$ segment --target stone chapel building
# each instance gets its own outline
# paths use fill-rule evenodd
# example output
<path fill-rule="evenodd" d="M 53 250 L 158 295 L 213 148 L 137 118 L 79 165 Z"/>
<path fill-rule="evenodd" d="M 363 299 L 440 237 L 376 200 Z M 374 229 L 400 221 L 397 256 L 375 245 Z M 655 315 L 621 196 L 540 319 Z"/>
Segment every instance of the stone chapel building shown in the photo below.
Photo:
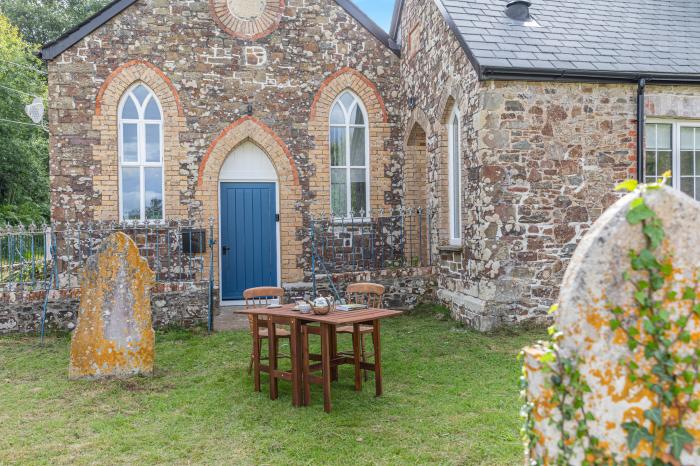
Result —
<path fill-rule="evenodd" d="M 431 245 L 440 300 L 449 306 L 454 316 L 481 330 L 543 316 L 556 297 L 563 272 L 577 243 L 603 211 L 616 200 L 613 185 L 629 177 L 652 179 L 673 168 L 673 186 L 700 200 L 700 10 L 695 0 L 577 0 L 397 0 L 391 32 L 385 33 L 349 0 L 117 0 L 43 49 L 40 56 L 48 62 L 52 215 L 54 222 L 156 220 L 196 217 L 215 219 L 217 236 L 243 219 L 266 215 L 260 235 L 273 235 L 278 223 L 278 240 L 270 276 L 283 285 L 303 281 L 306 264 L 305 227 L 309 214 L 331 211 L 341 218 L 353 212 L 412 206 L 430 207 L 435 217 Z M 244 196 L 257 199 L 248 207 L 229 208 Z"/>

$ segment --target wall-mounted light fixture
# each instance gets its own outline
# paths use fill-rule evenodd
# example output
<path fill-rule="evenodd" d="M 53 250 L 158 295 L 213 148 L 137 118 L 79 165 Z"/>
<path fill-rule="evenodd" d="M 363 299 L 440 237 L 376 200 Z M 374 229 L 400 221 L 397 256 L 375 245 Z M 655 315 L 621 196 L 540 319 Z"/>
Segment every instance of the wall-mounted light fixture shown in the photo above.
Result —
<path fill-rule="evenodd" d="M 253 104 L 249 102 L 247 105 L 246 113 L 248 116 L 252 116 L 253 112 Z"/>
<path fill-rule="evenodd" d="M 416 106 L 416 99 L 414 96 L 410 96 L 408 99 L 408 108 L 409 110 L 413 110 Z"/>

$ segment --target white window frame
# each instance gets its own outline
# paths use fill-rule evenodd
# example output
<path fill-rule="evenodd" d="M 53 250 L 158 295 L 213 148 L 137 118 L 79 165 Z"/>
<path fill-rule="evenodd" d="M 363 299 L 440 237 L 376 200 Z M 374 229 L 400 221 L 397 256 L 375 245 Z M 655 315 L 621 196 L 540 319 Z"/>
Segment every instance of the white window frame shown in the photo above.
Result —
<path fill-rule="evenodd" d="M 461 139 L 461 120 L 459 111 L 456 105 L 450 114 L 447 127 L 448 131 L 448 190 L 449 201 L 448 205 L 449 209 L 449 244 L 455 246 L 462 245 L 462 194 L 462 161 L 461 154 L 462 150 Z M 456 186 L 455 181 L 454 170 L 455 160 L 457 163 L 458 174 Z M 457 203 L 459 208 L 458 215 L 455 215 L 455 203 Z M 455 230 L 459 231 L 458 237 L 454 235 Z M 455 154 L 455 142 L 457 146 L 457 154 Z"/>
<path fill-rule="evenodd" d="M 648 149 L 646 145 L 646 141 L 648 137 L 648 129 L 646 125 L 655 124 L 664 124 L 672 126 L 671 133 L 672 173 L 673 174 L 670 186 L 674 189 L 681 191 L 681 159 L 680 155 L 681 151 L 681 128 L 685 127 L 700 128 L 700 121 L 674 118 L 650 118 L 645 121 L 645 141 L 643 164 L 641 168 L 643 177 L 646 182 L 646 158 Z M 659 179 L 662 174 L 658 173 Z"/>
<path fill-rule="evenodd" d="M 329 182 L 332 190 L 332 168 L 345 168 L 347 184 L 346 187 L 346 204 L 348 213 L 345 217 L 333 216 L 337 221 L 344 221 L 367 220 L 370 216 L 371 205 L 370 192 L 370 131 L 368 118 L 368 114 L 363 102 L 358 95 L 351 91 L 346 89 L 338 94 L 330 107 L 328 118 L 328 122 L 329 174 Z M 364 216 L 350 215 L 352 205 L 351 200 L 351 169 L 365 169 L 365 212 Z M 351 95 L 354 99 L 357 106 L 362 113 L 365 124 L 361 125 L 351 124 L 350 119 L 352 112 L 352 107 L 347 110 L 341 102 L 340 106 L 345 115 L 345 124 L 341 125 L 331 123 L 331 116 L 336 104 L 340 101 L 341 97 L 346 93 Z M 345 158 L 346 162 L 345 166 L 336 166 L 332 165 L 331 151 L 331 128 L 345 128 L 346 153 Z M 355 166 L 351 165 L 351 149 L 350 128 L 363 128 L 365 132 L 365 159 L 364 166 Z M 331 215 L 333 215 L 332 208 L 332 191 L 329 197 Z"/>
<path fill-rule="evenodd" d="M 151 88 L 144 83 L 136 82 L 122 95 L 118 108 L 118 124 L 117 128 L 118 152 L 119 217 L 120 221 L 133 222 L 164 222 L 166 217 L 165 204 L 166 204 L 165 187 L 164 156 L 164 116 L 162 107 L 158 98 Z M 122 167 L 140 168 L 140 219 L 124 219 L 123 200 Z M 161 168 L 162 219 L 146 219 L 145 168 Z M 158 124 L 160 140 L 160 162 L 146 162 L 146 141 L 145 130 L 146 124 Z M 124 124 L 137 124 L 137 150 L 138 160 L 134 162 L 125 161 L 124 157 L 122 132 Z M 130 96 L 133 98 L 139 112 L 139 119 L 122 118 L 123 108 Z M 150 100 L 154 100 L 160 113 L 160 120 L 146 120 L 144 113 Z M 132 92 L 139 86 L 143 86 L 150 92 L 140 107 L 136 97 Z"/>

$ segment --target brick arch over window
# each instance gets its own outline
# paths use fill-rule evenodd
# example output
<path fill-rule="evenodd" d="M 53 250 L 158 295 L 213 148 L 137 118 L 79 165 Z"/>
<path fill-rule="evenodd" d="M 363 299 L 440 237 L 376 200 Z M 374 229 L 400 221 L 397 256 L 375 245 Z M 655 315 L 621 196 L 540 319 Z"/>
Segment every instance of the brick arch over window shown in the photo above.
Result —
<path fill-rule="evenodd" d="M 99 133 L 99 143 L 93 147 L 93 157 L 96 167 L 96 172 L 93 178 L 96 192 L 102 197 L 95 210 L 95 220 L 119 220 L 119 209 L 118 110 L 119 102 L 126 91 L 136 83 L 141 82 L 150 88 L 157 97 L 161 105 L 163 114 L 163 160 L 165 189 L 164 196 L 164 212 L 167 219 L 185 218 L 187 214 L 187 206 L 182 203 L 183 194 L 188 188 L 187 177 L 180 173 L 180 164 L 185 158 L 185 148 L 180 142 L 180 136 L 186 127 L 184 112 L 176 89 L 171 81 L 162 70 L 149 62 L 139 60 L 135 60 L 122 64 L 110 73 L 101 86 L 96 97 L 95 112 L 92 122 L 92 128 Z"/>
<path fill-rule="evenodd" d="M 273 165 L 278 177 L 280 224 L 280 248 L 282 283 L 302 280 L 302 272 L 297 266 L 298 259 L 302 253 L 302 244 L 297 238 L 297 230 L 302 227 L 302 215 L 295 207 L 301 200 L 301 188 L 298 171 L 292 155 L 284 142 L 267 126 L 252 116 L 246 116 L 232 123 L 218 135 L 210 145 L 199 166 L 196 190 L 196 198 L 201 204 L 203 217 L 215 219 L 215 231 L 218 237 L 219 201 L 219 174 L 226 159 L 241 143 L 248 141 L 253 142 L 267 154 Z M 214 265 L 218 271 L 218 263 Z"/>
<path fill-rule="evenodd" d="M 391 152 L 385 148 L 384 142 L 391 137 L 391 127 L 384 101 L 375 84 L 357 70 L 345 67 L 327 77 L 320 86 L 312 102 L 309 119 L 309 133 L 314 138 L 315 144 L 309 153 L 309 160 L 315 173 L 309 180 L 309 188 L 314 198 L 311 209 L 313 213 L 330 212 L 330 158 L 329 135 L 329 115 L 333 104 L 338 96 L 347 90 L 352 91 L 362 102 L 367 112 L 368 117 L 370 188 L 369 204 L 371 209 L 390 208 L 390 204 L 386 200 L 386 194 L 391 192 L 391 177 L 387 175 L 391 161 Z"/>

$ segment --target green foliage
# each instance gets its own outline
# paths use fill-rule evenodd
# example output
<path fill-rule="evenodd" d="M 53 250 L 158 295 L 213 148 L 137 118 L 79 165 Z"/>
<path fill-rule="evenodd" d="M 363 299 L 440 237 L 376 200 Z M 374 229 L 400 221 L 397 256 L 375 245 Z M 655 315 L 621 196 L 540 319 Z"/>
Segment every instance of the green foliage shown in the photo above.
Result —
<path fill-rule="evenodd" d="M 2 0 L 0 7 L 1 13 L 8 17 L 13 24 L 18 27 L 25 40 L 33 44 L 44 44 L 59 37 L 64 32 L 76 25 L 108 3 L 108 0 Z"/>
<path fill-rule="evenodd" d="M 34 55 L 35 49 L 23 41 L 17 29 L 9 23 L 8 19 L 0 14 L 0 87 L 0 119 L 16 122 L 0 121 L 0 223 L 38 223 L 48 218 L 48 135 L 44 128 L 31 125 L 32 121 L 24 114 L 24 106 L 32 102 L 33 96 L 46 97 L 46 77 L 38 70 L 43 65 Z"/>

